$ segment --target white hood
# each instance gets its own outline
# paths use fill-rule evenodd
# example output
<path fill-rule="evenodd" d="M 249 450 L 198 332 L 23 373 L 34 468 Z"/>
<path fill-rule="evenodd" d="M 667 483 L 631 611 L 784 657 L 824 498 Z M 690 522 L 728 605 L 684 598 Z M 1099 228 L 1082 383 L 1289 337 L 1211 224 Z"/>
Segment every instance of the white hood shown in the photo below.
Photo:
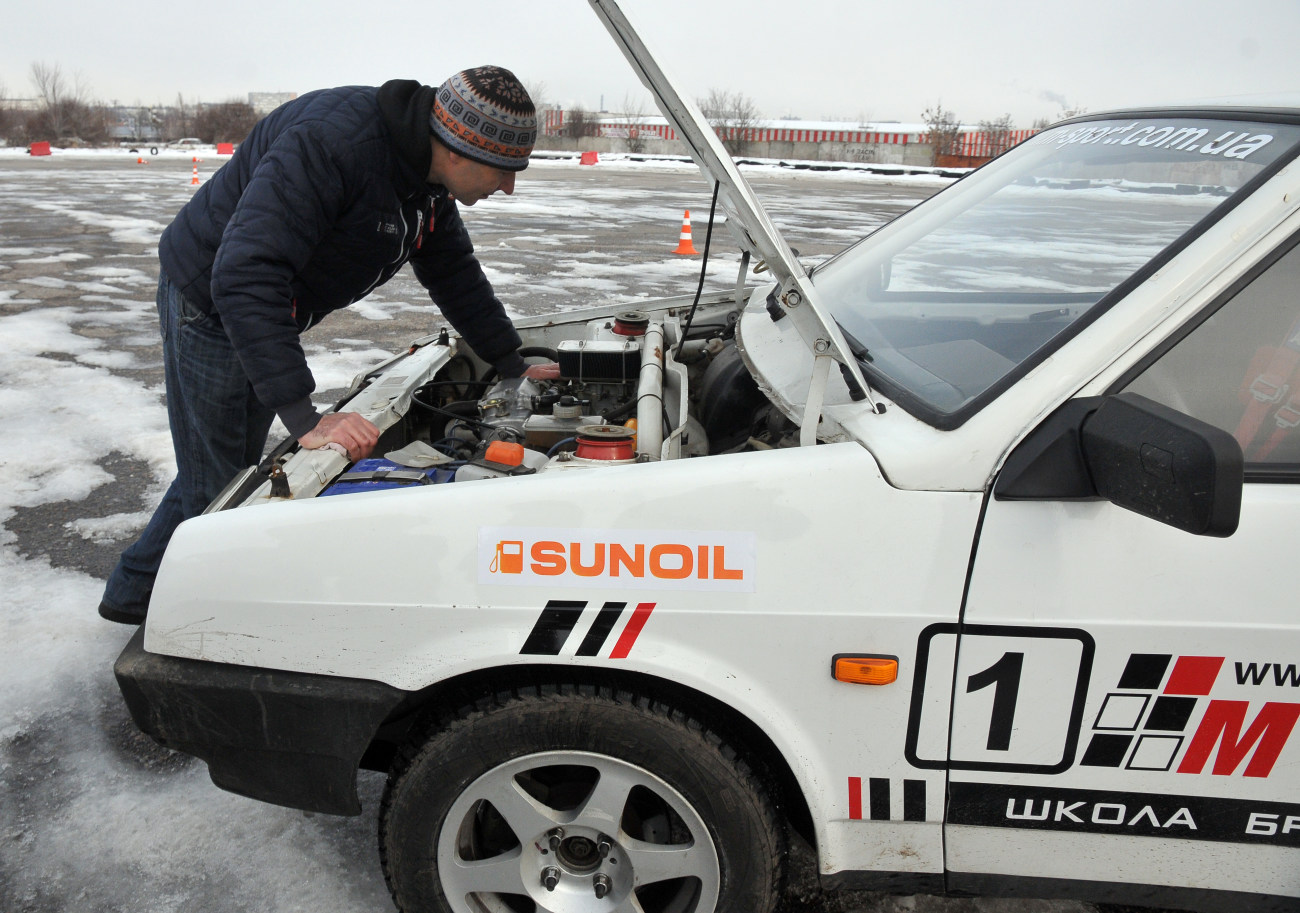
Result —
<path fill-rule="evenodd" d="M 844 366 L 864 392 L 868 387 L 845 339 L 833 319 L 820 304 L 816 290 L 790 247 L 778 232 L 696 103 L 681 94 L 662 70 L 614 0 L 588 0 L 648 90 L 653 94 L 661 111 L 690 149 L 693 159 L 709 179 L 720 184 L 719 200 L 728 216 L 727 224 L 742 249 L 764 261 L 779 287 L 777 295 L 786 314 L 816 358 L 828 357 Z"/>

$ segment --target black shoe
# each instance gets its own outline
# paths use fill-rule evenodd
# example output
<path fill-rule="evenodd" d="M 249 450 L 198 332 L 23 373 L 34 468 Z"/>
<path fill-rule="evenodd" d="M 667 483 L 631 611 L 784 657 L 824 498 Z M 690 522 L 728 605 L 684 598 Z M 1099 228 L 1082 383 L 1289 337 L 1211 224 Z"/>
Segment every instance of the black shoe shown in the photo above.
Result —
<path fill-rule="evenodd" d="M 98 611 L 100 616 L 105 619 L 114 622 L 131 625 L 140 625 L 145 621 L 147 610 L 147 603 L 129 608 L 123 608 L 105 599 L 99 604 Z"/>

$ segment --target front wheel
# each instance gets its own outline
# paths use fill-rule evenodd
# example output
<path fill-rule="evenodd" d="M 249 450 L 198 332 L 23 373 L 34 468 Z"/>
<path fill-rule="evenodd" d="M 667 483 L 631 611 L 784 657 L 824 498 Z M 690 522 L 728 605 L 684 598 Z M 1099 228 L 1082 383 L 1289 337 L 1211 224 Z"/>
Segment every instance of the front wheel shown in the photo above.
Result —
<path fill-rule="evenodd" d="M 500 695 L 465 710 L 401 757 L 389 778 L 380 819 L 380 845 L 386 877 L 398 908 L 406 913 L 706 913 L 713 911 L 766 913 L 777 899 L 784 856 L 783 836 L 768 799 L 750 768 L 716 735 L 698 721 L 649 698 L 605 689 L 556 686 Z"/>

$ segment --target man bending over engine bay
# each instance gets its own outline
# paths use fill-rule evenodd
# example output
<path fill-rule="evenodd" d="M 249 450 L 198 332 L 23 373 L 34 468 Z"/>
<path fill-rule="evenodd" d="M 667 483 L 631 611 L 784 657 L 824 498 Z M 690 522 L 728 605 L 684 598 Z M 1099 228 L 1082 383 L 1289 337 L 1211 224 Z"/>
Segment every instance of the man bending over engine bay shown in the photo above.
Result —
<path fill-rule="evenodd" d="M 156 574 L 173 531 L 183 520 L 199 515 L 238 471 L 259 462 L 275 415 L 305 449 L 333 447 L 355 460 L 367 457 L 379 438 L 378 428 L 353 412 L 319 414 L 309 398 L 316 386 L 298 337 L 332 311 L 348 306 L 389 280 L 407 261 L 438 307 L 468 344 L 502 376 L 554 376 L 555 365 L 527 367 L 518 350 L 522 342 L 479 265 L 456 203 L 471 206 L 496 192 L 513 193 L 517 173 L 526 169 L 537 133 L 535 107 L 523 85 L 505 68 L 486 66 L 458 72 L 436 89 L 411 80 L 392 80 L 379 87 L 347 87 L 314 91 L 282 106 L 258 123 L 228 163 L 200 188 L 162 235 L 157 299 L 163 345 L 168 414 L 178 473 L 139 539 L 124 551 L 106 586 L 98 613 L 111 621 L 139 625 L 145 618 Z"/>

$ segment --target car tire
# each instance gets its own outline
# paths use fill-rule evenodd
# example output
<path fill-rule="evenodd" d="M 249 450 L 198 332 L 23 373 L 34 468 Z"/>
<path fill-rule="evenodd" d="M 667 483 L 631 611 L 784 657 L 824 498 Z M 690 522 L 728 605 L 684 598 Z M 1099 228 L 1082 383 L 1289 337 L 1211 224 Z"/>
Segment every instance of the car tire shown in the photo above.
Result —
<path fill-rule="evenodd" d="M 768 913 L 779 897 L 785 859 L 785 836 L 765 790 L 748 764 L 703 722 L 648 696 L 593 686 L 555 685 L 499 693 L 437 723 L 427 737 L 413 741 L 394 761 L 380 811 L 379 840 L 385 876 L 398 909 L 406 913 L 562 913 L 581 910 L 644 911 L 648 913 Z"/>

